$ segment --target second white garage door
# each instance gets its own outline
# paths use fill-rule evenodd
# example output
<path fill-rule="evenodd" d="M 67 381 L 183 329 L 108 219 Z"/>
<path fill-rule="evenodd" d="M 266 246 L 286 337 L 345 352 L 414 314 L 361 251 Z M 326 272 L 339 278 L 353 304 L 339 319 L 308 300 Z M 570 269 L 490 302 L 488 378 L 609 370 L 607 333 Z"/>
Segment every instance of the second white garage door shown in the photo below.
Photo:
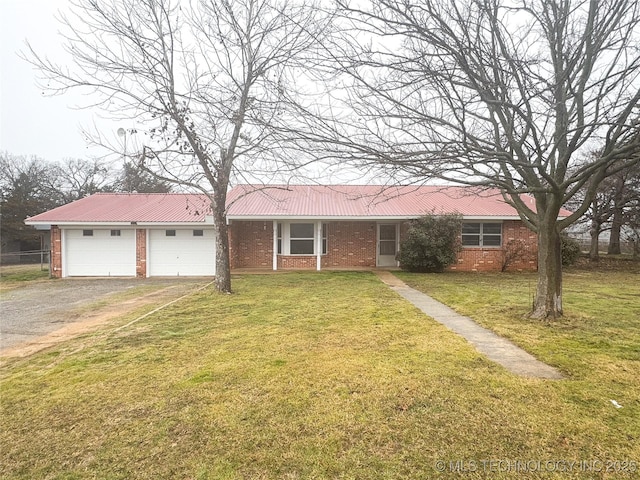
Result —
<path fill-rule="evenodd" d="M 154 229 L 149 231 L 148 258 L 148 268 L 149 276 L 215 276 L 215 256 L 216 252 L 214 232 L 210 229 Z"/>

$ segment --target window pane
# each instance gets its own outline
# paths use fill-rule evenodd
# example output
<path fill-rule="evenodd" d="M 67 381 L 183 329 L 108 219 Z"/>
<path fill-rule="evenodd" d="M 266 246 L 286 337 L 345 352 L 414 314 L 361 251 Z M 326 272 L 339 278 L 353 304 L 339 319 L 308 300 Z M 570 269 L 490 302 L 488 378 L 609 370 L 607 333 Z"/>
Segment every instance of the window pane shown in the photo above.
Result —
<path fill-rule="evenodd" d="M 195 230 L 193 230 L 193 236 L 197 236 L 202 237 L 203 235 L 203 230 L 199 229 Z"/>
<path fill-rule="evenodd" d="M 299 238 L 314 239 L 314 224 L 290 224 L 290 236 L 293 240 L 293 238 Z"/>
<path fill-rule="evenodd" d="M 166 230 L 165 235 L 169 237 L 170 236 L 176 236 L 176 230 L 172 230 L 174 229 L 170 230 Z"/>
<path fill-rule="evenodd" d="M 93 230 L 83 230 L 83 236 L 93 236 Z"/>
<path fill-rule="evenodd" d="M 483 238 L 483 246 L 500 246 L 501 244 L 501 236 L 499 235 L 484 235 Z"/>
<path fill-rule="evenodd" d="M 483 224 L 483 232 L 485 235 L 488 234 L 496 234 L 500 235 L 501 233 L 501 224 L 499 223 L 487 223 Z"/>
<path fill-rule="evenodd" d="M 119 230 L 111 230 L 110 235 L 113 236 L 121 236 L 121 231 Z"/>
<path fill-rule="evenodd" d="M 462 237 L 462 245 L 465 246 L 479 246 L 480 244 L 480 235 L 467 235 L 463 234 Z"/>
<path fill-rule="evenodd" d="M 465 234 L 479 234 L 480 232 L 480 223 L 463 223 L 462 228 L 462 233 Z"/>
<path fill-rule="evenodd" d="M 327 224 L 322 224 L 322 254 L 327 254 L 327 228 L 328 230 Z"/>
<path fill-rule="evenodd" d="M 290 254 L 307 254 L 312 255 L 314 252 L 314 243 L 313 239 L 309 240 L 296 240 L 292 239 L 290 242 Z"/>

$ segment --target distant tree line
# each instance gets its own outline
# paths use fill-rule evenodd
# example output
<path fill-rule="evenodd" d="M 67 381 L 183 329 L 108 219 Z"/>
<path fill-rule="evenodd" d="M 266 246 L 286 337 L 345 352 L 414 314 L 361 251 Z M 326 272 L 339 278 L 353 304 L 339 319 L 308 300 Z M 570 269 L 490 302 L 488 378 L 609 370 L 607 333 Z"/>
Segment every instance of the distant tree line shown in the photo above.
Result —
<path fill-rule="evenodd" d="M 6 152 L 0 152 L 0 233 L 2 252 L 36 250 L 40 249 L 40 236 L 34 228 L 23 224 L 26 218 L 98 192 L 162 193 L 171 192 L 171 184 L 158 179 L 131 162 L 125 162 L 122 168 L 115 168 L 105 161 L 93 159 L 66 159 L 59 163 L 48 162 L 37 156 L 12 155 Z"/>
<path fill-rule="evenodd" d="M 615 163 L 610 168 L 614 172 L 600 183 L 589 208 L 578 224 L 588 231 L 590 236 L 590 243 L 589 256 L 592 261 L 599 261 L 599 241 L 602 233 L 609 232 L 609 238 L 607 254 L 611 255 L 622 254 L 621 243 L 628 242 L 633 246 L 634 257 L 640 255 L 640 162 L 618 169 Z M 574 205 L 570 203 L 567 207 L 571 209 Z M 576 195 L 577 200 L 582 196 Z"/>

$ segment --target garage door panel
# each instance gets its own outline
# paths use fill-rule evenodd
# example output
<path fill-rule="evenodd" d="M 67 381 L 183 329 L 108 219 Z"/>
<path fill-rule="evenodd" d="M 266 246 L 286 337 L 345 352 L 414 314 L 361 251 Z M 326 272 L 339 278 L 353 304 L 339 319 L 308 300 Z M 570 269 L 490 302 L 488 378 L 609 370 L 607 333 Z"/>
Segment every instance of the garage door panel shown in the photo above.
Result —
<path fill-rule="evenodd" d="M 84 235 L 84 230 L 80 229 L 65 230 L 65 256 L 66 276 L 135 276 L 136 272 L 135 235 L 135 230 L 119 230 L 120 235 L 112 235 L 110 229 L 103 230 L 97 229 L 85 229 L 92 232 L 92 235 Z"/>
<path fill-rule="evenodd" d="M 202 236 L 196 236 L 193 229 L 169 229 L 175 232 L 175 235 L 167 235 L 167 229 L 155 229 L 149 231 L 149 262 L 148 267 L 150 276 L 211 276 L 215 274 L 215 237 L 212 229 L 202 230 Z"/>

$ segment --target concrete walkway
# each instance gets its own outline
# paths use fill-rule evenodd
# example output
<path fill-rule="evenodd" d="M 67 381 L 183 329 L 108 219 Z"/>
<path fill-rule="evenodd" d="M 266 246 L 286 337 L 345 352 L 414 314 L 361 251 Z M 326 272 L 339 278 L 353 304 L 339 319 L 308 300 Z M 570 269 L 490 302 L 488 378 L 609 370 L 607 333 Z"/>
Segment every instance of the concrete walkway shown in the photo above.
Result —
<path fill-rule="evenodd" d="M 408 286 L 389 271 L 375 270 L 376 275 L 386 284 L 404 298 L 413 304 L 427 315 L 463 337 L 473 345 L 480 352 L 493 361 L 503 366 L 514 374 L 526 377 L 549 379 L 562 379 L 563 377 L 558 370 L 538 360 L 533 356 L 512 343 L 489 330 L 480 326 L 468 317 L 462 316 L 447 306 L 420 292 Z"/>

